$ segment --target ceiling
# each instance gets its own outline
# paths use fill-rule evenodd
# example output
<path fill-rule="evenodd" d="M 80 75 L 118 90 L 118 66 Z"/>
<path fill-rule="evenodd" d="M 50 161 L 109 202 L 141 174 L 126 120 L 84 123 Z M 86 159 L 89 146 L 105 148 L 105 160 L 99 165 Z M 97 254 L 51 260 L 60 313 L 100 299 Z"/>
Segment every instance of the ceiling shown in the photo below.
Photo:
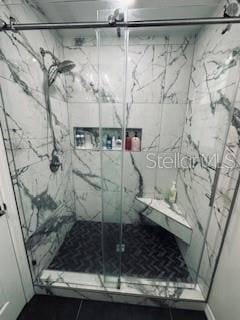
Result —
<path fill-rule="evenodd" d="M 178 18 L 211 17 L 216 10 L 221 0 L 130 0 L 134 3 L 128 7 L 128 20 L 148 20 L 174 18 Z M 35 0 L 30 2 L 36 6 L 46 15 L 48 22 L 74 22 L 97 21 L 97 20 L 106 21 L 108 16 L 112 13 L 114 8 L 119 8 L 124 6 L 128 0 L 108 0 L 103 1 L 87 0 L 89 1 L 81 0 L 76 1 L 72 0 Z M 70 37 L 75 35 L 80 32 L 77 30 L 60 30 L 59 32 L 62 37 Z"/>

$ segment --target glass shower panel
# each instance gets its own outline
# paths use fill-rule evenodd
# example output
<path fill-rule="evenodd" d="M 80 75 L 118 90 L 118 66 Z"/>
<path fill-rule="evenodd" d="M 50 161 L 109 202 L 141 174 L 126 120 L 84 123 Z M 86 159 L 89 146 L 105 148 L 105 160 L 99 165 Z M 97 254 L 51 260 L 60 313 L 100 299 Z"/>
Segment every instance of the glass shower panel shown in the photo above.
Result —
<path fill-rule="evenodd" d="M 63 43 L 64 50 L 63 54 L 65 60 L 69 59 L 73 61 L 76 65 L 72 72 L 66 75 L 65 80 L 67 95 L 70 135 L 70 150 L 72 153 L 72 176 L 74 201 L 76 216 L 76 220 L 69 234 L 64 242 L 66 246 L 61 252 L 72 252 L 71 258 L 69 255 L 69 266 L 67 271 L 79 272 L 81 275 L 76 275 L 76 280 L 81 279 L 81 283 L 88 283 L 94 275 L 103 276 L 104 272 L 102 242 L 102 196 L 101 189 L 102 185 L 101 166 L 99 109 L 98 98 L 98 81 L 99 77 L 98 62 L 97 35 L 94 29 L 81 30 L 81 33 L 78 29 L 73 32 L 69 30 L 64 30 Z"/>
<path fill-rule="evenodd" d="M 126 133 L 131 128 L 139 128 L 142 132 L 141 136 L 137 134 L 140 141 L 140 152 L 125 152 L 123 223 L 123 242 L 125 249 L 122 259 L 122 269 L 123 281 L 138 282 L 137 278 L 148 280 L 184 283 L 190 286 L 196 283 L 212 210 L 211 200 L 214 196 L 214 187 L 218 177 L 218 167 L 221 162 L 232 114 L 237 82 L 238 58 L 233 44 L 231 50 L 225 52 L 221 46 L 224 40 L 230 41 L 230 36 L 226 35 L 222 41 L 221 33 L 227 27 L 206 26 L 202 27 L 164 28 L 130 29 L 128 53 L 127 111 L 126 118 Z M 221 42 L 219 52 L 210 44 L 209 37 L 216 29 Z M 174 203 L 171 202 L 172 186 L 176 183 L 177 195 Z M 216 56 L 219 61 L 218 65 L 212 64 Z M 130 134 L 134 140 L 136 134 Z"/>
<path fill-rule="evenodd" d="M 126 116 L 126 131 L 131 137 L 131 150 L 125 152 L 124 191 L 123 230 L 123 239 L 126 249 L 122 257 L 122 269 L 123 281 L 138 282 L 139 277 L 146 282 L 180 282 L 193 283 L 175 237 L 180 237 L 182 241 L 190 242 L 191 232 L 187 227 L 186 217 L 180 216 L 179 209 L 169 204 L 169 191 L 173 182 L 177 180 L 178 169 L 173 161 L 175 156 L 180 152 L 181 142 L 184 126 L 187 103 L 187 98 L 192 62 L 194 36 L 190 28 L 185 28 L 185 32 L 176 30 L 168 30 L 160 28 L 130 29 L 128 52 L 127 100 L 128 110 Z M 186 223 L 178 228 L 178 224 L 183 221 Z M 139 148 L 135 148 L 136 142 L 139 142 Z"/>
<path fill-rule="evenodd" d="M 208 167 L 205 171 L 205 180 L 200 185 L 199 180 L 201 171 L 192 170 L 195 175 L 192 186 L 192 190 L 197 196 L 195 207 L 199 213 L 199 221 L 204 227 L 204 218 L 203 187 L 211 193 L 212 206 L 208 229 L 200 263 L 199 272 L 199 283 L 204 294 L 207 295 L 222 239 L 223 233 L 230 211 L 233 194 L 235 189 L 238 176 L 239 166 L 239 142 L 236 121 L 238 117 L 239 111 L 238 103 L 239 99 L 239 44 L 238 40 L 239 26 L 219 25 L 221 26 L 208 26 L 202 29 L 196 42 L 195 49 L 194 70 L 192 74 L 193 79 L 190 93 L 191 105 L 192 109 L 188 112 L 185 141 L 184 145 L 190 150 L 189 146 L 194 147 L 195 153 L 198 148 L 208 161 Z M 221 163 L 220 169 L 216 164 Z M 218 174 L 218 180 L 214 179 Z M 192 196 L 190 190 L 188 195 Z M 196 145 L 197 139 L 200 142 Z M 201 101 L 201 107 L 198 105 Z M 201 208 L 199 208 L 201 202 Z"/>
<path fill-rule="evenodd" d="M 194 227 L 191 242 L 184 254 L 185 260 L 194 275 L 198 276 L 200 260 L 204 259 L 204 264 L 209 271 L 214 267 L 214 251 L 218 252 L 219 248 L 215 248 L 214 239 L 217 235 L 218 228 L 209 227 L 209 221 L 217 217 L 218 225 L 224 227 L 221 222 L 223 217 L 221 212 L 225 211 L 224 216 L 228 215 L 222 196 L 228 194 L 224 190 L 221 196 L 215 192 L 218 183 L 225 185 L 222 179 L 218 180 L 224 170 L 224 163 L 223 158 L 226 141 L 234 109 L 239 78 L 239 60 L 237 38 L 233 27 L 229 33 L 227 25 L 207 26 L 200 29 L 196 38 L 189 92 L 189 101 L 187 111 L 181 151 L 182 156 L 192 160 L 186 168 L 180 167 L 178 178 L 179 204 L 185 209 L 190 225 Z M 199 282 L 206 284 L 208 276 L 200 271 Z"/>
<path fill-rule="evenodd" d="M 27 32 L 19 32 L 17 36 L 13 33 L 1 33 L 0 40 L 2 60 L 1 69 L 1 86 L 3 106 L 1 110 L 1 124 L 4 129 L 4 136 L 13 184 L 20 216 L 25 243 L 34 280 L 38 281 L 42 271 L 48 267 L 63 242 L 67 233 L 75 222 L 75 214 L 72 183 L 68 114 L 64 83 L 64 76 L 58 74 L 49 87 L 49 99 L 51 103 L 52 131 L 50 127 L 46 103 L 47 99 L 47 93 L 44 89 L 44 72 L 53 64 L 53 55 L 62 62 L 63 54 L 58 38 L 48 31 L 40 32 L 29 31 Z M 17 16 L 19 22 L 24 11 L 21 6 L 16 11 L 9 6 L 5 6 L 2 10 L 5 16 Z M 57 144 L 57 157 L 62 167 L 58 166 L 58 170 L 52 171 L 53 167 L 53 151 Z M 41 52 L 48 51 L 52 52 L 43 60 Z M 55 136 L 54 144 L 53 131 Z"/>
<path fill-rule="evenodd" d="M 72 273 L 71 281 L 78 283 L 86 284 L 97 275 L 103 275 L 101 189 L 101 160 L 99 148 L 99 108 L 97 95 L 98 81 L 98 62 L 97 45 L 95 30 L 91 29 L 73 33 L 65 30 L 60 43 L 59 36 L 55 32 L 43 31 L 44 32 L 32 31 L 18 33 L 17 40 L 14 33 L 1 33 L 0 39 L 2 51 L 0 118 L 4 136 L 16 198 L 21 220 L 25 243 L 34 280 L 37 283 L 52 280 L 68 272 Z M 61 161 L 61 167 L 55 172 L 51 171 L 50 164 L 52 157 L 53 140 L 48 121 L 45 93 L 42 88 L 44 79 L 42 58 L 40 48 L 54 54 L 60 61 L 69 60 L 76 64 L 70 73 L 58 74 L 55 81 L 49 89 L 50 100 L 52 109 L 53 127 L 59 151 L 59 157 Z M 50 69 L 52 61 L 51 53 L 45 57 L 45 67 Z M 16 100 L 21 101 L 20 105 L 16 105 Z M 12 52 L 10 57 L 7 52 Z"/>
<path fill-rule="evenodd" d="M 105 281 L 111 285 L 111 282 L 115 287 L 117 283 L 120 287 L 120 278 L 121 256 L 125 249 L 121 241 L 122 192 L 123 162 L 122 145 L 123 147 L 124 132 L 125 80 L 126 58 L 126 42 L 127 32 L 122 29 L 112 29 L 110 30 L 100 30 L 98 34 L 99 36 L 98 52 L 99 56 L 99 97 L 100 119 L 101 170 L 102 180 L 102 195 L 103 239 L 104 261 Z M 106 19 L 107 12 L 99 12 L 99 19 Z"/>

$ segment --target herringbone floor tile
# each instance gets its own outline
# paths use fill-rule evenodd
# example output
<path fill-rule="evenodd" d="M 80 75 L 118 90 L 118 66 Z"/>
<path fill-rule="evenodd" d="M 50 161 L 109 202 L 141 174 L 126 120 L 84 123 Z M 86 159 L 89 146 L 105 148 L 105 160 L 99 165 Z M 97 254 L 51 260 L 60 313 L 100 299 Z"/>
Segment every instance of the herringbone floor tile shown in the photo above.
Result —
<path fill-rule="evenodd" d="M 122 275 L 145 278 L 155 278 L 161 280 L 192 282 L 186 265 L 178 247 L 175 238 L 172 234 L 158 226 L 145 224 L 125 224 L 123 227 L 123 243 L 125 246 L 125 250 L 122 254 Z M 103 235 L 104 255 L 101 246 L 102 241 L 101 236 L 102 228 L 100 222 L 78 221 L 74 225 L 70 231 L 66 236 L 65 240 L 58 252 L 49 266 L 50 269 L 76 272 L 97 273 L 103 273 L 103 258 L 105 262 L 105 271 L 111 275 L 118 275 L 119 269 L 119 254 L 116 250 L 116 247 L 119 242 L 120 232 L 119 225 L 114 223 L 105 223 Z"/>

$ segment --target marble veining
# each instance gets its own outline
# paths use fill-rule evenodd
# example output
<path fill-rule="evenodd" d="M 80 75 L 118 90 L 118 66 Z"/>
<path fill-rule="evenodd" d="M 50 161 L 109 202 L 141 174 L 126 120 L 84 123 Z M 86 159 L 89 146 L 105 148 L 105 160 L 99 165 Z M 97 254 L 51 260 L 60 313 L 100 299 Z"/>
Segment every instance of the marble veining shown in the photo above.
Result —
<path fill-rule="evenodd" d="M 168 282 L 159 282 L 151 283 L 151 281 L 145 282 L 142 280 L 132 280 L 131 284 L 124 277 L 120 290 L 116 288 L 116 278 L 112 276 L 109 280 L 112 285 L 111 287 L 105 286 L 101 275 L 79 274 L 76 280 L 76 273 L 52 271 L 53 270 L 45 270 L 39 282 L 36 287 L 38 293 L 67 295 L 67 291 L 69 296 L 76 297 L 82 297 L 86 299 L 90 299 L 120 302 L 128 301 L 128 303 L 137 304 L 158 306 L 163 305 L 167 306 L 169 305 L 174 306 L 181 305 L 181 301 L 191 300 L 201 304 L 204 299 L 198 286 L 194 290 L 189 284 Z M 48 286 L 44 286 L 47 282 Z M 96 288 L 96 291 L 91 289 Z"/>

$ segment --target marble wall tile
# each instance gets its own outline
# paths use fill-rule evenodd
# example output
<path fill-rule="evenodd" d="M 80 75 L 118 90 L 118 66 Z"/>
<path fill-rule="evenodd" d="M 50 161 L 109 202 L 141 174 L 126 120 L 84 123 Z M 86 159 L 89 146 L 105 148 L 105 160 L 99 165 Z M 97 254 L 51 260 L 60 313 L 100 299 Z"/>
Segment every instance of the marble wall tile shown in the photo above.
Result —
<path fill-rule="evenodd" d="M 155 28 L 131 28 L 131 30 L 128 30 L 129 36 L 130 44 L 135 45 L 157 45 L 164 45 L 168 40 L 172 45 L 177 45 L 181 44 L 185 41 L 187 41 L 194 46 L 195 38 L 195 33 L 193 33 L 191 28 L 183 27 L 178 30 L 174 29 L 159 28 L 153 27 Z M 124 32 L 122 32 L 122 37 L 120 40 L 116 35 L 116 30 L 109 30 L 103 29 L 99 31 L 102 46 L 107 46 L 118 45 L 120 42 L 123 43 Z M 78 37 L 79 41 L 79 46 L 83 46 L 87 47 L 91 46 L 96 47 L 97 45 L 96 32 L 94 31 L 89 32 L 89 29 L 87 35 L 81 35 Z M 76 46 L 75 38 L 65 36 L 62 40 L 63 40 L 63 46 L 72 48 Z"/>
<path fill-rule="evenodd" d="M 1 76 L 5 78 L 10 79 L 16 82 L 27 92 L 30 88 L 42 92 L 43 88 L 43 74 L 42 70 L 43 64 L 42 58 L 40 52 L 40 47 L 54 51 L 60 60 L 62 59 L 63 53 L 62 47 L 56 32 L 48 31 L 38 31 L 37 36 L 35 31 L 24 31 L 26 32 L 8 33 L 1 33 L 0 42 L 1 47 L 0 54 L 0 60 Z M 36 21 L 36 15 L 28 5 L 21 5 L 5 6 L 1 5 L 1 18 L 7 22 L 10 16 L 11 16 L 22 22 L 27 19 L 30 19 L 27 21 Z M 59 77 L 55 83 L 51 91 L 51 95 L 61 100 L 66 99 L 66 95 L 64 87 L 64 77 Z M 51 61 L 48 57 L 46 62 L 50 67 Z"/>
<path fill-rule="evenodd" d="M 129 102 L 126 111 L 126 123 L 127 127 L 143 128 L 142 153 L 126 153 L 124 163 L 126 180 L 125 187 L 125 213 L 123 218 L 126 223 L 135 221 L 139 219 L 138 208 L 135 198 L 139 194 L 153 197 L 158 186 L 154 187 L 156 183 L 156 171 L 148 168 L 147 151 L 156 152 L 160 149 L 168 151 L 170 143 L 172 152 L 178 150 L 180 143 L 180 136 L 183 129 L 187 87 L 183 90 L 182 77 L 188 78 L 190 74 L 193 39 L 183 37 L 170 43 L 169 37 L 162 37 L 156 41 L 151 37 L 133 38 L 130 32 L 130 41 L 128 50 L 127 87 L 127 98 Z M 77 67 L 74 71 L 74 76 L 67 79 L 70 119 L 70 126 L 98 127 L 100 114 L 103 127 L 121 127 L 123 123 L 123 84 L 125 53 L 122 39 L 117 39 L 113 42 L 108 42 L 109 34 L 104 32 L 100 34 L 101 46 L 98 52 L 94 39 L 90 46 L 88 41 L 83 41 L 83 45 L 75 48 L 71 42 L 64 49 L 64 54 L 77 63 Z M 75 151 L 80 155 L 81 161 L 74 159 L 73 164 L 73 174 L 76 181 L 77 189 L 90 192 L 100 187 L 100 159 L 98 153 Z M 112 194 L 112 201 L 110 201 L 111 192 L 120 192 L 121 155 L 114 152 L 103 152 L 103 176 L 104 194 L 106 198 L 109 220 L 114 221 L 116 199 L 119 195 Z M 168 173 L 167 169 L 165 173 L 159 176 L 158 183 L 165 190 L 169 187 L 176 173 L 173 169 L 167 180 Z M 99 55 L 101 82 L 100 95 L 97 91 L 98 55 Z M 166 96 L 163 98 L 165 79 L 167 84 Z M 177 88 L 178 93 L 172 93 L 172 84 Z M 161 105 L 165 98 L 167 106 Z M 93 104 L 99 99 L 100 104 Z M 169 120 L 165 124 L 161 127 L 165 120 Z M 88 209 L 92 212 L 92 204 Z M 92 157 L 97 157 L 96 162 Z"/>
<path fill-rule="evenodd" d="M 66 210 L 64 209 L 58 211 L 55 216 L 53 216 L 42 225 L 42 228 L 35 233 L 34 236 L 29 239 L 26 244 L 26 248 L 29 256 L 29 258 L 33 265 L 31 267 L 33 271 L 34 276 L 34 280 L 38 278 L 43 270 L 49 265 L 59 248 L 62 244 L 65 238 L 66 233 L 70 230 L 74 223 L 73 217 L 66 214 Z M 38 241 L 40 237 L 42 241 Z"/>
<path fill-rule="evenodd" d="M 185 122 L 186 112 L 186 104 L 163 104 L 161 108 L 162 110 L 161 115 L 160 134 L 159 149 L 159 153 L 171 153 L 178 152 L 181 145 L 183 130 Z"/>
<path fill-rule="evenodd" d="M 115 46 L 102 47 L 98 50 L 97 47 L 64 47 L 64 55 L 72 60 L 77 64 L 73 71 L 73 75 L 67 77 L 67 96 L 69 102 L 96 102 L 99 98 L 101 102 L 111 102 L 115 103 L 124 101 L 123 100 L 124 61 L 124 49 L 121 45 Z M 98 83 L 99 67 L 98 63 L 100 63 L 101 68 L 100 73 L 100 88 L 98 88 Z"/>
<path fill-rule="evenodd" d="M 66 75 L 66 82 L 67 96 L 68 102 L 97 102 L 97 88 L 98 78 L 97 51 L 95 47 L 77 48 L 73 47 L 73 48 L 64 47 L 64 55 L 76 63 L 76 67 L 73 69 L 72 75 Z"/>
<path fill-rule="evenodd" d="M 141 150 L 145 152 L 150 151 L 155 152 L 158 148 L 160 136 L 159 132 L 160 132 L 161 121 L 162 105 L 157 103 L 131 103 L 127 105 L 126 116 L 126 128 L 142 128 Z"/>
<path fill-rule="evenodd" d="M 194 38 L 180 37 L 178 41 L 174 38 L 173 44 L 169 43 L 171 38 L 165 36 L 155 43 L 151 37 L 130 38 L 128 53 L 127 80 L 127 97 L 128 103 L 125 110 L 126 126 L 130 128 L 142 128 L 142 153 L 126 153 L 124 159 L 124 170 L 126 179 L 124 185 L 125 191 L 124 195 L 125 211 L 123 217 L 124 223 L 133 223 L 139 220 L 139 206 L 135 199 L 139 195 L 153 197 L 161 191 L 166 192 L 176 178 L 176 167 L 172 170 L 164 169 L 157 174 L 157 168 L 153 169 L 147 167 L 149 163 L 147 158 L 148 152 L 153 152 L 155 158 L 158 152 L 175 153 L 180 147 L 186 109 L 186 95 L 188 91 L 188 84 L 183 78 L 189 80 Z M 101 46 L 99 52 L 94 43 L 85 40 L 81 47 L 76 47 L 71 43 L 64 47 L 64 54 L 77 63 L 73 76 L 67 77 L 66 85 L 68 89 L 68 103 L 70 122 L 71 141 L 73 145 L 73 127 L 99 127 L 100 119 L 103 127 L 122 127 L 123 123 L 124 107 L 122 96 L 125 56 L 124 48 L 122 39 L 107 43 L 108 36 L 101 34 Z M 74 150 L 73 159 L 73 173 L 77 197 L 79 191 L 92 192 L 101 188 L 101 169 L 100 154 L 96 152 Z M 121 153 L 105 151 L 103 155 L 102 171 L 103 177 L 103 189 L 106 194 L 109 220 L 115 221 L 116 194 L 112 193 L 112 201 L 110 201 L 111 192 L 120 192 L 121 180 Z M 104 92 L 97 92 L 97 76 L 100 70 Z M 94 211 L 93 206 L 89 203 L 89 212 Z M 100 69 L 98 70 L 98 54 L 100 58 Z M 177 90 L 174 94 L 173 87 Z"/>
<path fill-rule="evenodd" d="M 148 168 L 147 152 L 172 152 L 176 152 L 180 146 L 186 108 L 186 98 L 174 98 L 175 104 L 170 101 L 171 83 L 179 83 L 179 94 L 183 96 L 188 91 L 187 86 L 183 93 L 182 77 L 188 78 L 190 73 L 193 44 L 187 39 L 182 38 L 179 43 L 169 44 L 169 39 L 165 36 L 163 45 L 157 45 L 153 42 L 144 44 L 130 42 L 127 74 L 128 78 L 127 95 L 129 102 L 126 109 L 126 126 L 130 128 L 142 128 L 143 132 L 142 139 L 142 150 L 141 154 L 130 153 L 125 155 L 125 170 L 127 179 L 125 197 L 125 201 L 128 205 L 125 210 L 124 221 L 133 222 L 139 219 L 135 198 L 138 193 L 154 197 L 155 191 L 161 189 L 155 183 L 160 185 L 163 190 L 167 190 L 175 178 L 176 170 L 172 170 L 167 179 L 168 170 L 159 175 L 159 179 L 155 178 L 156 171 Z M 71 132 L 74 126 L 85 127 L 98 127 L 100 118 L 103 127 L 121 127 L 123 123 L 123 105 L 119 92 L 113 88 L 122 89 L 122 78 L 124 71 L 124 47 L 116 44 L 111 45 L 104 43 L 98 53 L 94 45 L 90 46 L 88 42 L 80 47 L 68 46 L 64 48 L 64 53 L 78 64 L 73 78 L 67 80 L 67 85 L 70 89 L 69 102 L 69 108 Z M 88 168 L 74 157 L 73 164 L 74 179 L 77 179 L 78 190 L 85 190 L 92 191 L 100 186 L 100 157 L 97 153 L 75 150 L 80 156 L 81 160 L 88 164 Z M 103 152 L 103 177 L 104 191 L 120 192 L 121 155 L 115 152 Z M 100 73 L 104 81 L 105 96 L 112 99 L 105 99 L 95 91 L 88 86 L 91 81 L 97 83 L 97 57 L 100 53 Z M 162 106 L 165 77 L 170 91 L 165 97 L 166 103 Z M 76 80 L 78 76 L 87 78 L 80 80 L 78 89 L 76 85 Z M 82 186 L 78 183 L 88 175 L 91 182 L 82 181 Z M 113 213 L 115 200 L 111 204 Z M 106 84 L 107 79 L 115 79 Z M 100 104 L 94 103 L 99 98 Z M 93 160 L 92 156 L 97 157 L 97 161 Z M 89 79 L 94 75 L 94 79 Z"/>
<path fill-rule="evenodd" d="M 102 220 L 102 192 L 100 191 L 85 191 L 81 190 L 79 192 L 77 188 L 78 184 L 79 183 L 75 181 L 75 187 L 77 191 L 78 192 L 75 191 L 76 214 L 78 220 L 83 220 L 101 222 Z"/>
<path fill-rule="evenodd" d="M 103 180 L 103 191 L 106 192 L 110 191 L 111 192 L 116 192 L 120 193 L 121 189 L 121 177 L 123 172 L 122 169 L 122 156 L 121 151 L 107 151 L 107 150 L 102 152 L 102 168 L 101 172 Z"/>
<path fill-rule="evenodd" d="M 168 47 L 168 52 L 167 67 L 165 83 L 163 93 L 163 103 L 182 104 L 186 104 L 188 97 L 188 91 L 189 85 L 187 82 L 190 78 L 191 71 L 192 67 L 192 61 L 194 46 L 190 44 L 190 40 L 186 38 L 182 43 L 177 45 L 170 43 Z"/>
<path fill-rule="evenodd" d="M 100 114 L 101 116 L 101 121 L 102 127 L 111 128 L 121 128 L 123 121 L 123 104 L 119 103 L 87 103 L 76 102 L 72 103 L 68 103 L 69 114 L 71 125 L 71 132 L 73 132 L 73 127 L 93 127 L 99 128 L 100 120 Z"/>
<path fill-rule="evenodd" d="M 73 176 L 76 193 L 79 191 L 88 191 L 92 192 L 101 190 L 101 171 L 100 152 L 96 151 L 86 150 L 80 150 L 74 149 L 72 156 L 72 164 Z"/>
<path fill-rule="evenodd" d="M 155 190 L 154 194 L 154 198 L 161 199 L 167 197 L 170 189 L 172 186 L 173 181 L 176 181 L 177 179 L 177 175 L 178 169 L 174 167 L 172 168 L 163 168 L 157 169 L 157 177 Z M 169 157 L 168 153 L 165 157 Z"/>
<path fill-rule="evenodd" d="M 73 103 L 69 102 L 68 104 L 69 116 L 69 121 L 70 125 L 69 128 L 71 136 L 71 141 L 72 147 L 74 144 L 74 127 L 81 127 L 98 128 L 99 126 L 99 105 L 96 103 L 83 103 L 79 102 Z"/>
<path fill-rule="evenodd" d="M 31 234 L 37 230 L 43 222 L 47 219 L 51 212 L 57 209 L 58 207 L 63 205 L 67 198 L 63 197 L 63 193 L 68 185 L 68 176 L 71 172 L 69 159 L 65 158 L 63 164 L 64 170 L 60 171 L 56 174 L 49 174 L 49 161 L 45 160 L 29 166 L 25 171 L 20 172 L 16 178 L 16 182 L 21 191 L 22 196 L 25 209 L 25 216 L 29 224 L 29 231 Z"/>
<path fill-rule="evenodd" d="M 130 45 L 128 49 L 128 77 L 127 94 L 129 102 L 142 103 L 153 102 L 158 103 L 162 102 L 164 82 L 165 80 L 166 68 L 168 53 L 168 42 L 164 45 Z"/>
<path fill-rule="evenodd" d="M 98 99 L 103 103 L 112 103 L 123 102 L 124 94 L 124 82 L 125 72 L 127 75 L 127 98 L 130 103 L 142 103 L 147 102 L 164 103 L 186 103 L 186 98 L 188 90 L 188 85 L 184 80 L 189 78 L 191 69 L 191 62 L 193 46 L 188 38 L 181 39 L 182 43 L 178 44 L 171 44 L 169 38 L 165 36 L 163 44 L 151 43 L 144 44 L 144 37 L 141 43 L 135 43 L 130 40 L 128 50 L 124 46 L 123 39 L 117 40 L 117 43 L 105 44 L 99 46 L 101 47 L 83 45 L 79 47 L 67 46 L 64 49 L 64 54 L 76 62 L 77 66 L 73 72 L 73 76 L 68 77 L 67 85 L 69 102 L 94 102 Z M 128 52 L 128 62 L 126 69 L 125 62 L 126 49 Z M 98 74 L 100 70 L 100 87 L 98 90 Z"/>
<path fill-rule="evenodd" d="M 120 220 L 121 214 L 121 192 L 104 191 L 102 195 L 103 197 L 103 211 L 102 215 L 105 223 L 120 223 L 121 219 Z"/>
<path fill-rule="evenodd" d="M 27 31 L 29 32 L 1 33 L 0 38 L 0 71 L 2 96 L 1 97 L 1 121 L 16 197 L 30 262 L 33 270 L 34 279 L 42 268 L 46 267 L 60 246 L 67 232 L 75 220 L 75 203 L 72 197 L 72 176 L 69 128 L 65 86 L 65 80 L 61 75 L 50 89 L 50 93 L 53 115 L 53 124 L 58 146 L 61 151 L 60 159 L 62 163 L 62 169 L 53 175 L 48 167 L 52 148 L 52 140 L 47 121 L 47 116 L 43 86 L 43 64 L 40 52 L 40 47 L 53 52 L 61 60 L 63 56 L 63 49 L 57 33 L 48 31 Z M 1 18 L 7 21 L 11 16 L 22 22 L 28 19 L 32 22 L 42 21 L 46 18 L 32 6 L 24 2 L 19 5 L 7 6 L 4 0 L 1 4 Z M 52 60 L 46 59 L 46 65 L 50 66 Z M 36 266 L 32 266 L 32 260 L 36 261 Z"/>
<path fill-rule="evenodd" d="M 142 210 L 137 203 L 136 197 L 143 197 L 144 195 L 153 197 L 154 193 L 154 186 L 156 170 L 147 167 L 148 162 L 147 157 L 148 152 L 126 152 L 124 162 L 125 160 L 124 169 L 124 179 L 123 183 L 124 187 L 124 208 L 123 219 L 125 223 L 136 223 L 140 218 L 139 214 Z"/>
<path fill-rule="evenodd" d="M 142 218 L 141 213 L 146 208 L 140 205 L 138 200 L 136 200 L 136 192 L 132 191 L 133 192 L 125 192 L 123 196 L 124 202 L 123 200 L 123 204 L 122 219 L 124 224 L 133 224 L 138 223 L 141 218 Z"/>
<path fill-rule="evenodd" d="M 20 149 L 26 149 L 28 148 L 32 150 L 32 161 L 34 162 L 47 156 L 46 153 L 47 150 L 46 145 L 52 142 L 51 134 L 47 122 L 47 113 L 44 101 L 44 95 L 38 91 L 32 90 L 30 94 L 23 95 L 22 89 L 15 83 L 8 80 L 2 79 L 1 84 L 3 101 L 6 106 L 6 111 L 8 122 L 8 127 L 10 131 L 13 147 L 16 151 Z M 69 140 L 68 112 L 66 103 L 57 99 L 52 98 L 51 100 L 53 116 L 53 125 L 58 144 L 62 146 L 61 148 L 66 148 L 66 141 Z M 38 118 L 38 122 L 36 126 L 35 119 Z M 10 94 L 14 91 L 14 95 Z"/>
<path fill-rule="evenodd" d="M 153 27 L 155 28 L 132 28 L 129 33 L 129 36 L 130 44 L 136 45 L 134 44 L 149 45 L 154 44 L 163 45 L 167 43 L 165 42 L 168 42 L 172 45 L 180 45 L 185 41 L 186 41 L 190 44 L 194 45 L 195 39 L 195 34 L 191 31 L 193 30 L 189 30 L 182 28 L 178 30 L 174 30 L 163 28 L 159 28 Z"/>
<path fill-rule="evenodd" d="M 36 267 L 38 271 L 47 266 L 50 261 L 60 246 L 67 232 L 71 227 L 75 219 L 75 211 L 74 202 L 72 198 L 71 163 L 71 152 L 63 157 L 63 170 L 53 174 L 49 174 L 49 161 L 45 160 L 28 166 L 23 170 L 17 170 L 17 176 L 13 177 L 14 187 L 18 200 L 18 205 L 20 213 L 22 217 L 22 227 L 25 231 L 26 237 L 25 239 L 30 258 L 36 260 L 37 264 Z M 41 260 L 44 256 L 44 261 Z"/>

